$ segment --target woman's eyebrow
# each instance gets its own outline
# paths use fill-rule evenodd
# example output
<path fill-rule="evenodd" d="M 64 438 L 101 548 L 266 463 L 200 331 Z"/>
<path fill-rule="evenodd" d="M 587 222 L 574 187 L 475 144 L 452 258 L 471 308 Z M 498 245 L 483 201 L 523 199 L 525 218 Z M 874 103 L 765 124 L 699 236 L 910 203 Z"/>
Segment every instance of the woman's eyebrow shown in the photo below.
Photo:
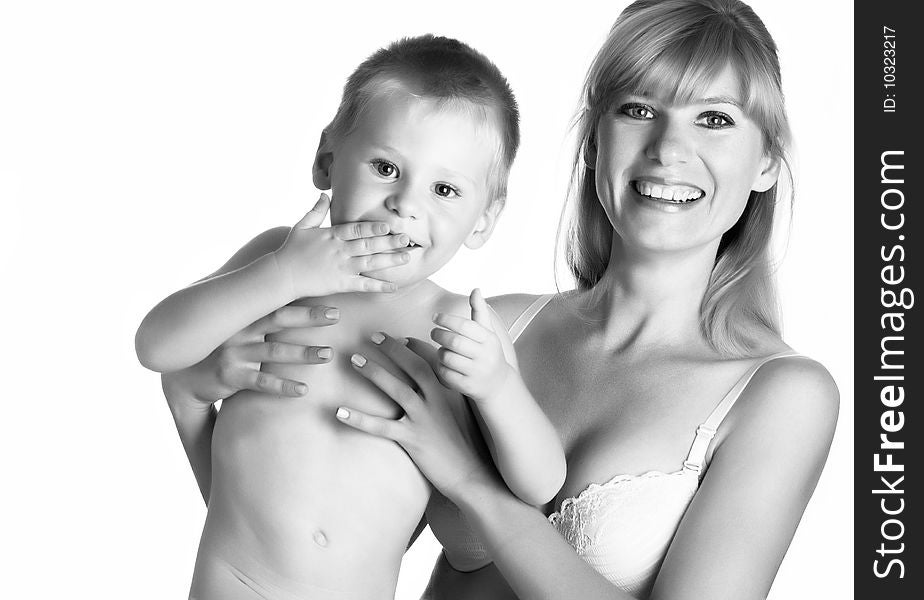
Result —
<path fill-rule="evenodd" d="M 711 97 L 692 100 L 694 104 L 729 104 L 741 109 L 741 103 L 736 98 L 729 96 L 714 96 Z"/>

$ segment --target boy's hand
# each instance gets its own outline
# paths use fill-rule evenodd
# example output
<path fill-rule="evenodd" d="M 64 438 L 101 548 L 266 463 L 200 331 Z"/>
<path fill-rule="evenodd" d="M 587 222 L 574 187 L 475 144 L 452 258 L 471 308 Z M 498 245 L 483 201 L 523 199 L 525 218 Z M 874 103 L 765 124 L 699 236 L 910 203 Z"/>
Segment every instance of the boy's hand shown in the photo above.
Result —
<path fill-rule="evenodd" d="M 444 385 L 465 395 L 477 402 L 488 402 L 503 386 L 507 379 L 515 370 L 505 357 L 504 344 L 500 336 L 506 337 L 506 330 L 497 331 L 492 321 L 492 310 L 485 301 L 479 289 L 474 289 L 469 297 L 472 319 L 441 313 L 435 314 L 433 322 L 446 329 L 434 328 L 430 337 L 442 347 L 438 351 L 439 363 L 437 374 Z"/>
<path fill-rule="evenodd" d="M 406 234 L 389 235 L 389 225 L 379 222 L 359 222 L 342 224 L 329 228 L 319 228 L 330 207 L 330 198 L 323 192 L 316 205 L 292 228 L 282 246 L 273 253 L 279 269 L 291 284 L 294 297 L 321 296 L 344 292 L 394 292 L 395 284 L 368 275 L 372 272 L 407 263 L 408 252 L 388 252 L 408 246 L 409 240 Z"/>

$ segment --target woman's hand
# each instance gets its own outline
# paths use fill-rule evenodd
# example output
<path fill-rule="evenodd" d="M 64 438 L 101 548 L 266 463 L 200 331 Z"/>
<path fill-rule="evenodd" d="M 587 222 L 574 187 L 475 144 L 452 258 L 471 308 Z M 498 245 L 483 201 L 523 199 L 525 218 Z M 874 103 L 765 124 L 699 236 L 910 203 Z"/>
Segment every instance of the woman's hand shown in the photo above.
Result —
<path fill-rule="evenodd" d="M 329 362 L 332 355 L 332 348 L 265 341 L 265 336 L 285 329 L 328 326 L 339 322 L 339 310 L 326 306 L 285 306 L 260 319 L 230 338 L 201 362 L 186 369 L 163 374 L 162 381 L 168 400 L 172 397 L 190 398 L 207 407 L 244 389 L 291 397 L 299 397 L 307 394 L 307 385 L 303 382 L 285 379 L 273 374 L 260 371 L 260 363 L 317 364 Z"/>
<path fill-rule="evenodd" d="M 439 326 L 431 331 L 431 339 L 441 345 L 438 351 L 439 365 L 436 372 L 440 380 L 448 387 L 464 394 L 477 402 L 490 402 L 497 393 L 502 390 L 506 381 L 515 371 L 505 355 L 505 346 L 501 336 L 507 336 L 506 329 L 496 329 L 492 322 L 492 311 L 479 290 L 475 288 L 470 295 L 471 319 L 444 313 L 435 314 L 433 322 Z M 507 347 L 513 348 L 507 337 Z"/>
<path fill-rule="evenodd" d="M 389 364 L 413 381 L 413 388 L 390 372 L 382 365 L 357 353 L 350 360 L 355 369 L 401 406 L 405 413 L 400 419 L 394 420 L 370 415 L 348 407 L 339 408 L 336 415 L 341 421 L 359 430 L 395 441 L 407 452 L 427 479 L 451 501 L 474 480 L 496 477 L 470 408 L 461 395 L 444 387 L 432 371 L 438 363 L 436 350 L 424 341 L 409 337 L 406 345 L 385 334 L 377 333 L 372 336 Z"/>

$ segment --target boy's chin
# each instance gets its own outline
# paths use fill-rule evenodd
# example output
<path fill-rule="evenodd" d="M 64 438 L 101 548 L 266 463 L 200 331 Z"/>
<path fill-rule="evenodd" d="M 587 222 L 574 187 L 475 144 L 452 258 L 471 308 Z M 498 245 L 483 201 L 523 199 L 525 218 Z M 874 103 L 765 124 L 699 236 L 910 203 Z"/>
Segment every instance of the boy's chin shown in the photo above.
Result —
<path fill-rule="evenodd" d="M 417 267 L 419 266 L 412 263 L 383 269 L 368 273 L 369 276 L 379 280 L 395 284 L 398 289 L 409 287 L 426 280 L 432 273 L 428 272 Z"/>

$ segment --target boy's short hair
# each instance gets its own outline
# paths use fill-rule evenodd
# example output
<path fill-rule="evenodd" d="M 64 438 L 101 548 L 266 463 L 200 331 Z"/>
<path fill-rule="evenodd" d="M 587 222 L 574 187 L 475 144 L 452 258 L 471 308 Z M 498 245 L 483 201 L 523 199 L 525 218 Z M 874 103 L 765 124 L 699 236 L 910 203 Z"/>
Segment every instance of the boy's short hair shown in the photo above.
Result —
<path fill-rule="evenodd" d="M 360 64 L 348 78 L 337 113 L 325 131 L 335 142 L 349 134 L 355 127 L 370 101 L 389 81 L 397 80 L 423 96 L 445 101 L 462 100 L 476 105 L 496 109 L 500 149 L 490 184 L 492 201 L 503 201 L 506 195 L 507 177 L 517 151 L 520 139 L 518 106 L 509 84 L 498 68 L 482 54 L 458 40 L 428 34 L 415 37 L 403 38 L 376 52 Z"/>

